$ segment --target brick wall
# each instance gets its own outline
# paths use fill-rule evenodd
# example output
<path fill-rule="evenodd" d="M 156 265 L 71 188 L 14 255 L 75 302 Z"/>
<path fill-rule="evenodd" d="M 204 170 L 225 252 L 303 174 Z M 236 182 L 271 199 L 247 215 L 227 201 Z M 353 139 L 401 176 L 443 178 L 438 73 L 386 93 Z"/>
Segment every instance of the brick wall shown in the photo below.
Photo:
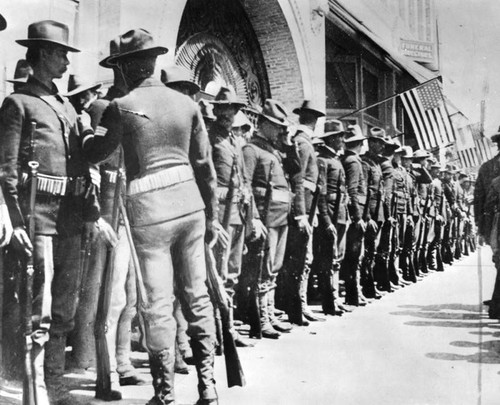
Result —
<path fill-rule="evenodd" d="M 287 23 L 277 0 L 246 0 L 242 2 L 258 38 L 265 62 L 271 91 L 271 97 L 284 103 L 290 111 L 302 102 L 304 93 L 299 64 L 294 45 Z"/>

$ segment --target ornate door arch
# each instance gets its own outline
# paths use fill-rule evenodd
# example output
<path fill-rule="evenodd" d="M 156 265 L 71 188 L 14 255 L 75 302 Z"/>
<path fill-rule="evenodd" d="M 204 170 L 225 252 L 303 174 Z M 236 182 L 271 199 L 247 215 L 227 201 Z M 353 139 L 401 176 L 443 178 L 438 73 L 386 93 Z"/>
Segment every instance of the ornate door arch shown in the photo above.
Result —
<path fill-rule="evenodd" d="M 246 14 L 239 1 L 231 0 L 188 0 L 181 20 L 177 42 L 176 63 L 187 67 L 192 73 L 192 79 L 198 83 L 203 91 L 210 91 L 213 85 L 229 85 L 234 88 L 239 97 L 247 101 L 248 105 L 253 107 L 262 106 L 264 100 L 270 96 L 269 84 L 263 56 L 256 35 Z"/>

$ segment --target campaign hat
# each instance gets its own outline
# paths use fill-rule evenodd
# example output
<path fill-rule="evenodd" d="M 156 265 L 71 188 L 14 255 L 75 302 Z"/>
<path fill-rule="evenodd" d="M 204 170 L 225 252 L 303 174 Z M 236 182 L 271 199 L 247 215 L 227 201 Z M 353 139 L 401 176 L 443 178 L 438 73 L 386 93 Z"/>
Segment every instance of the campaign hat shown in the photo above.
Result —
<path fill-rule="evenodd" d="M 186 68 L 182 66 L 176 65 L 171 65 L 161 70 L 161 81 L 168 87 L 172 87 L 172 85 L 179 85 L 183 86 L 188 89 L 190 95 L 197 94 L 200 90 L 200 86 L 191 80 L 191 72 Z"/>
<path fill-rule="evenodd" d="M 101 67 L 108 68 L 113 68 L 114 66 L 115 65 L 109 63 L 109 59 L 113 56 L 118 55 L 120 51 L 120 38 L 119 36 L 114 38 L 110 41 L 109 48 L 109 55 L 100 61 L 99 64 Z"/>
<path fill-rule="evenodd" d="M 322 138 L 318 136 L 315 136 L 311 138 L 311 144 L 314 146 L 321 145 L 325 145 L 325 143 L 323 139 Z"/>
<path fill-rule="evenodd" d="M 102 83 L 97 83 L 89 81 L 78 75 L 70 74 L 68 81 L 68 90 L 65 96 L 70 97 L 88 90 L 98 90 L 102 85 Z"/>
<path fill-rule="evenodd" d="M 360 126 L 356 124 L 352 125 L 348 125 L 346 132 L 345 143 L 363 141 L 368 138 L 363 135 L 363 134 Z"/>
<path fill-rule="evenodd" d="M 217 105 L 225 105 L 230 106 L 230 105 L 234 106 L 239 109 L 245 107 L 246 104 L 240 100 L 238 98 L 235 92 L 232 88 L 222 86 L 219 91 L 215 97 L 211 102 L 212 104 Z"/>
<path fill-rule="evenodd" d="M 33 74 L 33 70 L 31 66 L 26 60 L 22 59 L 21 59 L 17 61 L 13 79 L 7 79 L 6 81 L 14 84 L 19 83 L 26 83 L 29 77 L 29 76 Z"/>
<path fill-rule="evenodd" d="M 387 145 L 392 146 L 393 144 L 392 140 L 386 135 L 386 131 L 383 129 L 379 127 L 372 127 L 371 129 L 370 127 L 369 135 L 368 139 L 375 139 L 379 140 L 383 142 Z"/>
<path fill-rule="evenodd" d="M 248 131 L 252 128 L 252 124 L 251 123 L 244 112 L 240 110 L 236 113 L 232 127 L 235 128 L 242 127 L 243 131 Z"/>
<path fill-rule="evenodd" d="M 326 115 L 324 111 L 316 105 L 310 100 L 304 100 L 301 106 L 294 109 L 292 113 L 299 115 L 304 112 L 308 112 L 313 114 L 317 116 L 318 117 L 322 117 Z"/>
<path fill-rule="evenodd" d="M 409 158 L 409 159 L 413 158 L 413 150 L 411 146 L 402 146 L 402 157 L 405 158 Z"/>
<path fill-rule="evenodd" d="M 393 139 L 389 138 L 392 144 L 391 147 L 395 149 L 394 152 L 395 153 L 403 153 L 403 150 L 400 141 L 396 138 Z"/>
<path fill-rule="evenodd" d="M 330 120 L 326 120 L 324 124 L 324 133 L 318 136 L 320 138 L 326 138 L 332 136 L 345 134 L 343 123 L 338 120 L 332 119 Z"/>
<path fill-rule="evenodd" d="M 499 128 L 496 133 L 495 132 L 492 136 L 491 134 L 491 138 L 490 138 L 492 142 L 500 142 L 500 126 Z"/>
<path fill-rule="evenodd" d="M 202 115 L 205 120 L 211 121 L 215 121 L 216 117 L 213 113 L 213 106 L 209 101 L 204 99 L 200 99 L 198 103 Z"/>
<path fill-rule="evenodd" d="M 430 154 L 428 151 L 421 149 L 417 149 L 413 154 L 413 159 L 419 159 L 424 158 L 426 159 L 432 156 Z"/>
<path fill-rule="evenodd" d="M 23 46 L 28 47 L 41 44 L 42 43 L 57 45 L 70 52 L 80 52 L 80 50 L 69 45 L 69 29 L 67 25 L 53 20 L 45 20 L 33 23 L 28 26 L 28 38 L 24 39 L 16 40 L 17 43 Z"/>
<path fill-rule="evenodd" d="M 168 48 L 161 46 L 156 46 L 152 34 L 146 30 L 141 28 L 137 28 L 129 31 L 119 36 L 119 50 L 118 54 L 112 55 L 109 58 L 107 62 L 110 64 L 114 64 L 121 59 L 132 56 L 156 56 L 168 53 Z"/>
<path fill-rule="evenodd" d="M 271 99 L 266 99 L 264 105 L 262 109 L 261 116 L 265 118 L 273 123 L 285 127 L 289 127 L 290 123 L 287 118 L 287 113 L 285 108 L 279 101 Z"/>

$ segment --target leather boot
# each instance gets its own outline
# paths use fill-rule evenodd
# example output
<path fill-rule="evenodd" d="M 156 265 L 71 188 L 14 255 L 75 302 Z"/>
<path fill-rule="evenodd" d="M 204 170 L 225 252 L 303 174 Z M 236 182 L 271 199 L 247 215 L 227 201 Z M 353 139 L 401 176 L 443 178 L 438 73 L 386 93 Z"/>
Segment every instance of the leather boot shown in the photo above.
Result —
<path fill-rule="evenodd" d="M 340 288 L 340 265 L 335 264 L 332 271 L 332 292 L 334 300 L 334 305 L 335 315 L 340 314 L 347 312 L 351 312 L 351 310 L 344 306 L 340 299 L 340 294 L 339 296 Z"/>
<path fill-rule="evenodd" d="M 324 315 L 337 315 L 336 310 L 334 292 L 333 273 L 333 269 L 321 269 L 321 277 L 320 281 L 321 285 L 322 308 Z"/>
<path fill-rule="evenodd" d="M 151 374 L 153 378 L 154 396 L 148 401 L 147 405 L 158 405 L 175 404 L 174 386 L 174 374 L 175 352 L 175 348 L 171 348 L 169 349 L 165 349 L 159 352 L 150 354 L 149 357 Z"/>
<path fill-rule="evenodd" d="M 36 403 L 40 405 L 48 405 L 49 401 L 48 394 L 45 382 L 44 364 L 44 360 L 45 352 L 44 347 L 36 343 L 33 343 L 31 355 L 32 356 L 33 372 L 33 377 L 35 388 L 35 393 Z"/>
<path fill-rule="evenodd" d="M 286 324 L 278 320 L 276 315 L 276 311 L 274 302 L 275 292 L 275 288 L 271 288 L 267 294 L 267 314 L 271 325 L 276 331 L 284 333 L 290 333 L 292 329 L 291 325 Z"/>
<path fill-rule="evenodd" d="M 320 321 L 325 321 L 326 319 L 318 316 L 312 313 L 312 311 L 308 308 L 307 303 L 307 295 L 308 287 L 309 271 L 307 268 L 301 276 L 300 281 L 299 289 L 300 295 L 300 301 L 301 305 L 302 317 L 309 321 L 313 322 Z"/>
<path fill-rule="evenodd" d="M 185 374 L 185 375 L 189 374 L 189 371 L 188 366 L 184 360 L 179 348 L 178 344 L 176 342 L 175 347 L 175 358 L 174 369 L 175 373 L 181 374 Z"/>
<path fill-rule="evenodd" d="M 268 292 L 259 292 L 259 297 L 260 317 L 262 336 L 264 338 L 273 339 L 277 339 L 282 335 L 278 331 L 274 329 L 270 322 L 268 302 Z"/>
<path fill-rule="evenodd" d="M 72 397 L 64 382 L 63 377 L 65 366 L 65 357 L 66 335 L 51 335 L 48 341 L 45 345 L 45 381 L 48 394 L 51 404 L 57 404 L 72 403 Z"/>
<path fill-rule="evenodd" d="M 191 343 L 194 359 L 195 357 L 198 380 L 198 385 L 199 399 L 196 404 L 199 405 L 218 405 L 218 396 L 216 391 L 214 375 L 214 366 L 215 344 L 209 336 L 196 336 L 191 339 Z"/>
<path fill-rule="evenodd" d="M 437 269 L 436 265 L 436 261 L 437 247 L 435 242 L 432 242 L 429 246 L 428 251 L 426 257 L 428 270 L 435 270 Z"/>

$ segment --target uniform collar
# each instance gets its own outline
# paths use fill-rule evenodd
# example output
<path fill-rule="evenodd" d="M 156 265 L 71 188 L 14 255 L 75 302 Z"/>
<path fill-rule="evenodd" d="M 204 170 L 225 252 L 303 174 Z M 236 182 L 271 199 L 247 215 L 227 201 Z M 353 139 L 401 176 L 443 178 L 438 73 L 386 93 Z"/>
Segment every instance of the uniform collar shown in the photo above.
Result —
<path fill-rule="evenodd" d="M 57 87 L 53 82 L 52 84 L 52 88 L 47 87 L 46 85 L 33 76 L 30 76 L 25 86 L 18 92 L 23 93 L 29 93 L 39 97 L 42 96 L 55 96 L 60 102 L 64 102 L 64 96 L 60 95 Z"/>
<path fill-rule="evenodd" d="M 258 132 L 252 137 L 252 138 L 250 142 L 251 143 L 269 152 L 274 153 L 275 149 L 271 143 Z"/>
<path fill-rule="evenodd" d="M 301 132 L 307 135 L 309 138 L 310 140 L 313 136 L 314 134 L 314 131 L 310 128 L 302 124 L 297 127 L 297 133 L 300 132 Z"/>

